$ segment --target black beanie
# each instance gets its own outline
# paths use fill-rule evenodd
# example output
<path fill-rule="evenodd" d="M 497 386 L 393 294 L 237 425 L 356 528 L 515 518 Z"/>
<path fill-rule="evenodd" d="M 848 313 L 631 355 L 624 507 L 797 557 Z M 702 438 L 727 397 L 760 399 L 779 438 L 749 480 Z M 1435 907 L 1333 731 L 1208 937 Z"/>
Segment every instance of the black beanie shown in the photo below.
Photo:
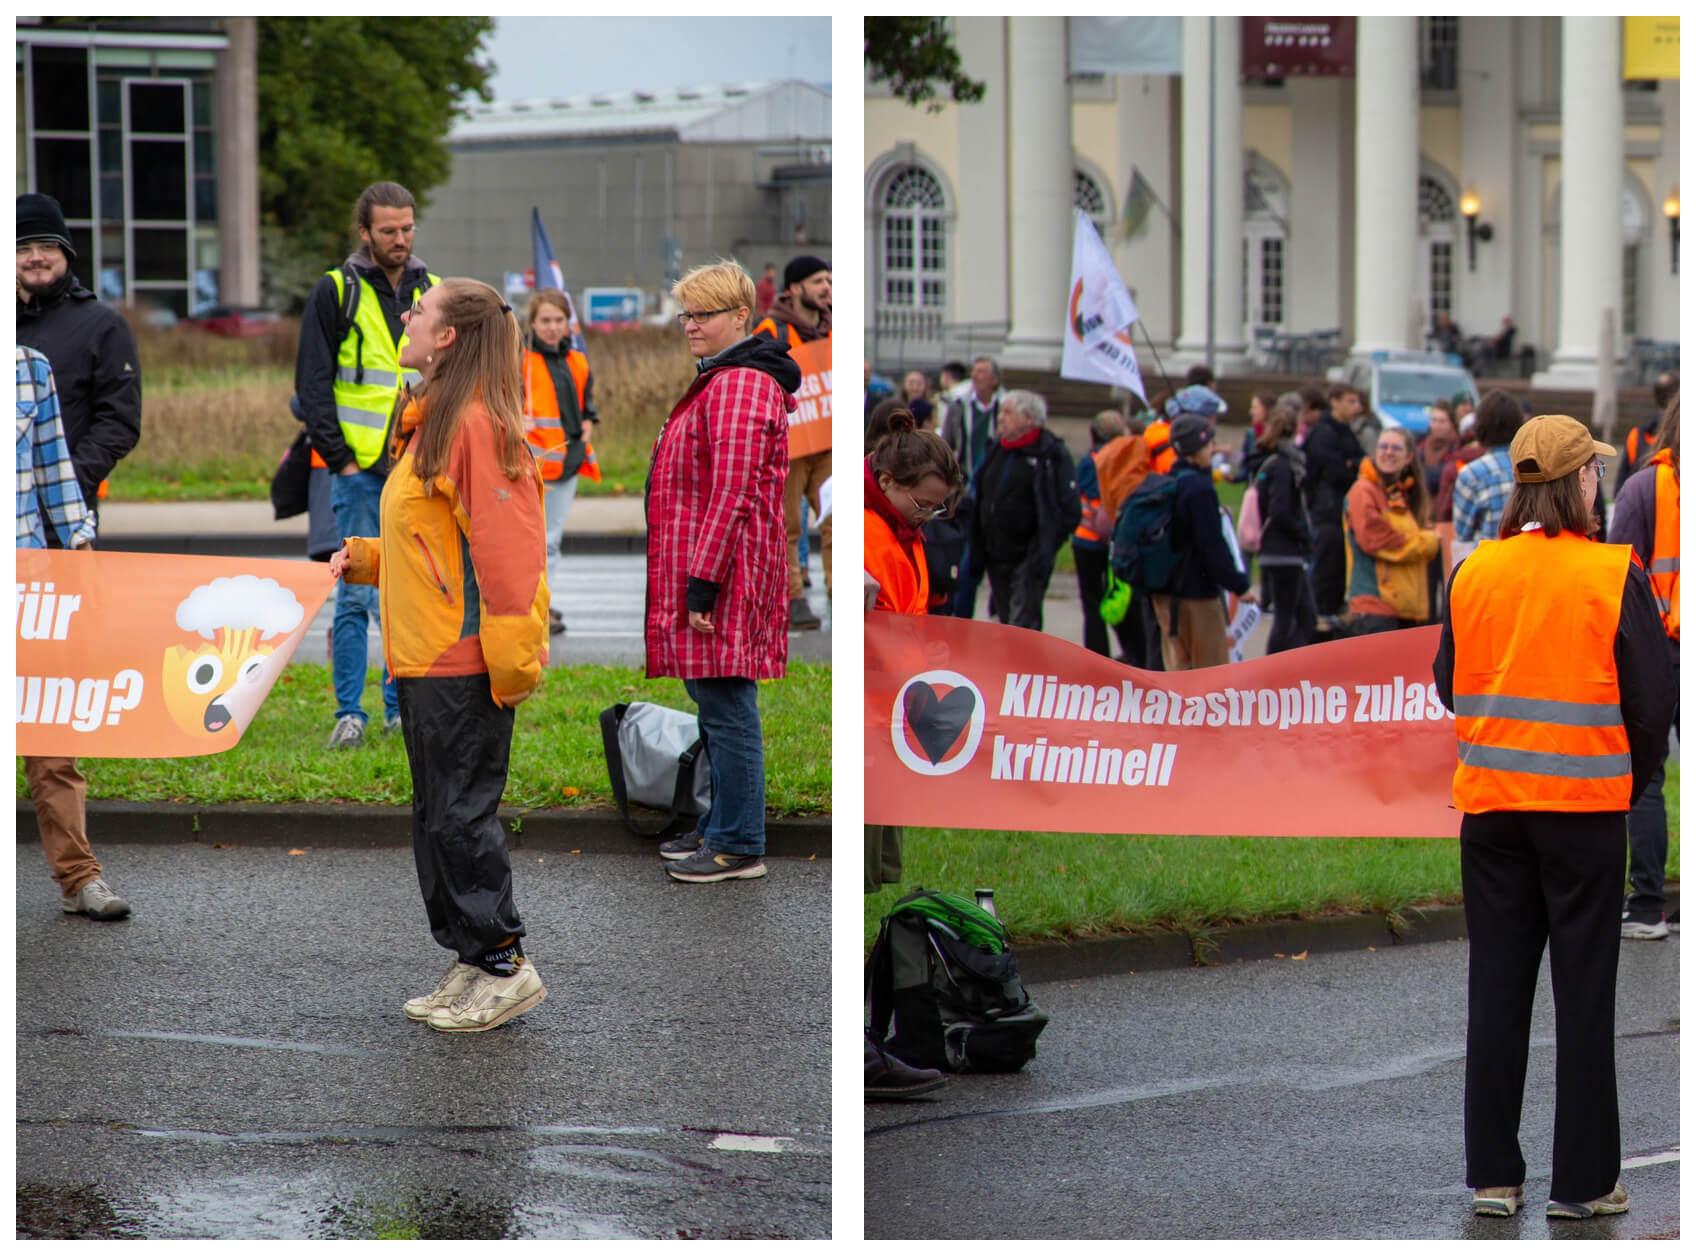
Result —
<path fill-rule="evenodd" d="M 16 207 L 17 232 L 16 243 L 20 244 L 35 240 L 48 240 L 59 244 L 70 258 L 75 258 L 76 254 L 70 239 L 60 204 L 53 197 L 38 193 L 27 193 L 17 196 Z"/>
<path fill-rule="evenodd" d="M 822 271 L 830 271 L 830 263 L 815 256 L 806 255 L 793 258 L 787 265 L 784 272 L 784 283 L 785 287 L 801 282 Z"/>

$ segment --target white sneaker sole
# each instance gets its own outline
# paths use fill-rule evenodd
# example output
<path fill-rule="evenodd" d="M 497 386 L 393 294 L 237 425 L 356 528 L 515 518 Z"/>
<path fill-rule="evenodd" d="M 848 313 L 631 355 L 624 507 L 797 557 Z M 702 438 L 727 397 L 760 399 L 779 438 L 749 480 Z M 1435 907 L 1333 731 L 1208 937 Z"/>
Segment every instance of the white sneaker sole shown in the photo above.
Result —
<path fill-rule="evenodd" d="M 519 1002 L 504 1010 L 486 1024 L 440 1025 L 427 1020 L 429 1027 L 439 1032 L 481 1032 L 500 1026 L 515 1017 L 534 1008 L 545 999 L 547 991 L 544 987 L 528 998 Z"/>

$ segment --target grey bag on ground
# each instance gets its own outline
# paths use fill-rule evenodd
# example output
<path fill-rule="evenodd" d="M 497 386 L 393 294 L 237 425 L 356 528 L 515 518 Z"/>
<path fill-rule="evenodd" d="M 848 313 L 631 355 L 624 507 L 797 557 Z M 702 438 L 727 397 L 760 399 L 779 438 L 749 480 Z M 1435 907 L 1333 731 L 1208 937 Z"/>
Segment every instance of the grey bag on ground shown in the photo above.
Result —
<path fill-rule="evenodd" d="M 695 716 L 653 703 L 618 703 L 600 713 L 603 741 L 614 799 L 628 827 L 639 836 L 662 836 L 681 819 L 691 820 L 706 813 L 711 803 L 710 773 Z M 668 814 L 661 828 L 650 831 L 638 827 L 629 813 L 630 804 L 646 806 Z"/>

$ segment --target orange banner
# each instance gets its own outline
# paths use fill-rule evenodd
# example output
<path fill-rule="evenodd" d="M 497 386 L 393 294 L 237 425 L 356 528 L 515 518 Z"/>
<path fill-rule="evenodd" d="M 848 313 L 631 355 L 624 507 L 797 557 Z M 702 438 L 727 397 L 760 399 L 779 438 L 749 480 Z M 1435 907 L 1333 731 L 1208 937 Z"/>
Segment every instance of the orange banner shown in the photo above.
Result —
<path fill-rule="evenodd" d="M 117 758 L 184 757 L 222 752 L 236 745 L 333 586 L 326 565 L 316 563 L 105 552 L 20 549 L 16 551 L 16 753 Z"/>
<path fill-rule="evenodd" d="M 801 366 L 803 377 L 796 394 L 798 407 L 789 417 L 789 455 L 791 459 L 828 450 L 832 447 L 831 435 L 832 405 L 831 341 L 828 337 L 790 348 L 790 356 Z"/>
<path fill-rule="evenodd" d="M 865 620 L 866 823 L 936 827 L 1096 833 L 1452 837 L 1460 830 L 1449 792 L 1457 754 L 1452 718 L 1437 699 L 1431 669 L 1440 630 L 1434 627 L 1349 639 L 1211 669 L 1170 674 L 1135 670 L 1056 637 L 986 622 L 877 612 Z"/>

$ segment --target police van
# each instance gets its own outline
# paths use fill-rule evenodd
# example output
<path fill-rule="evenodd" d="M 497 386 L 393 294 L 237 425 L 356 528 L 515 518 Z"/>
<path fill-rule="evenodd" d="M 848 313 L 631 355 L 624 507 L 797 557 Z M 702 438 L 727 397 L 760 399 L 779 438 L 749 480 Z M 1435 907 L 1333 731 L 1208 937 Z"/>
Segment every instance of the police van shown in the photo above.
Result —
<path fill-rule="evenodd" d="M 1428 351 L 1380 351 L 1354 358 L 1329 373 L 1332 378 L 1356 387 L 1383 427 L 1404 428 L 1421 440 L 1429 430 L 1429 406 L 1436 400 L 1469 397 L 1476 408 L 1479 400 L 1478 388 L 1459 355 Z"/>

